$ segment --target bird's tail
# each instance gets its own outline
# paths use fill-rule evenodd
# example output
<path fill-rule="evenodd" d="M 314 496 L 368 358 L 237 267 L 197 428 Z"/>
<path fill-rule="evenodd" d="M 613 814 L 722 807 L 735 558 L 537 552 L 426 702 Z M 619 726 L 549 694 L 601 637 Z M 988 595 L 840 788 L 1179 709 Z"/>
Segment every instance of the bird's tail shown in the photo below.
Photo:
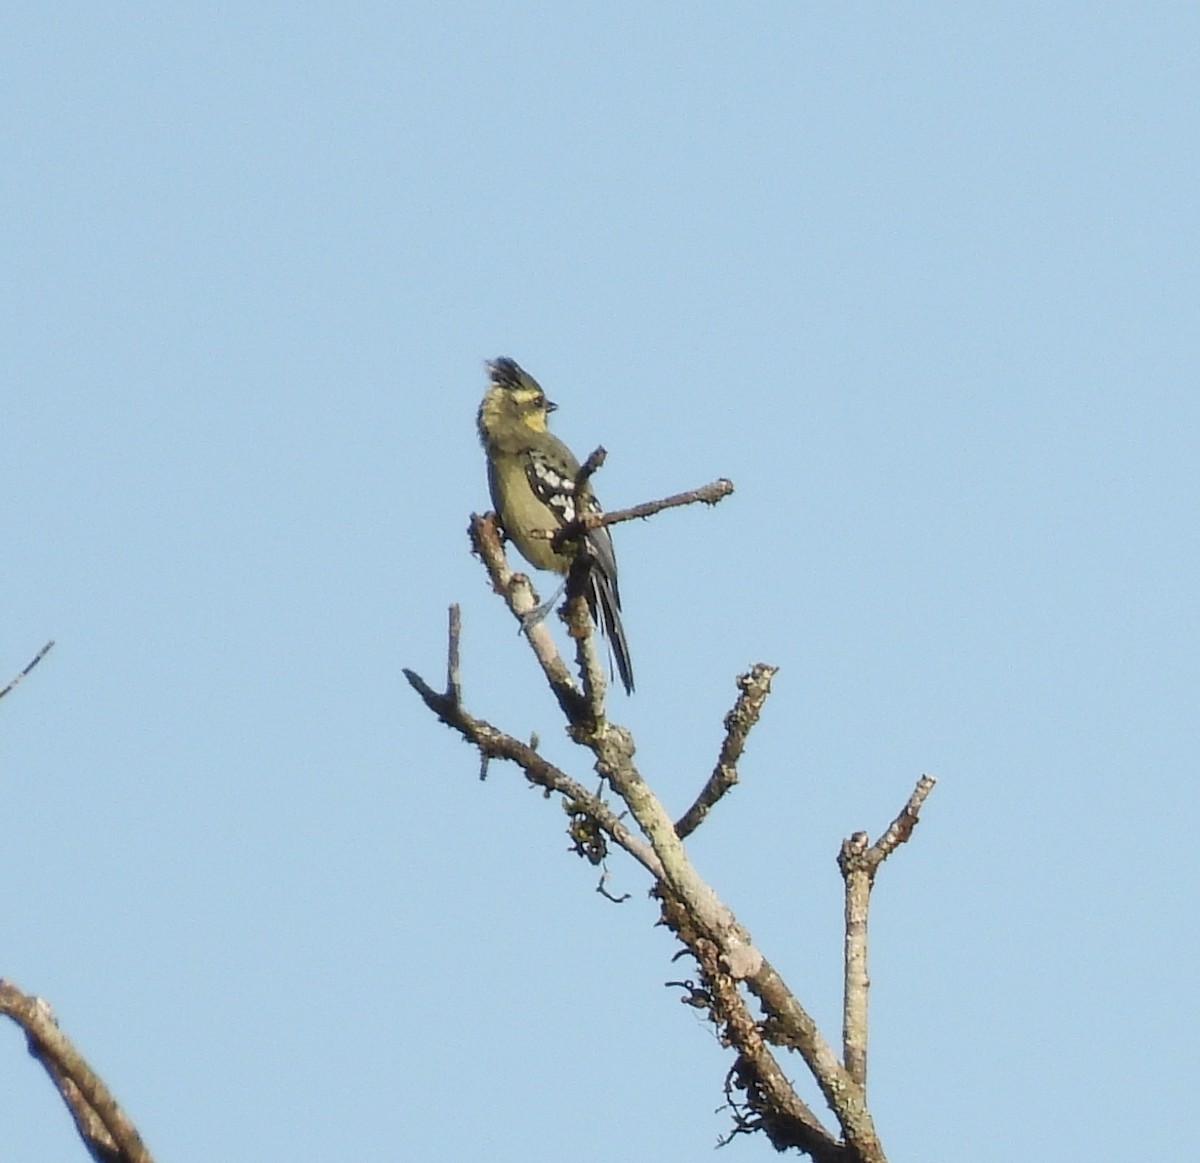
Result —
<path fill-rule="evenodd" d="M 620 615 L 621 607 L 619 591 L 615 577 L 608 575 L 599 561 L 593 561 L 589 574 L 590 586 L 588 594 L 588 602 L 594 622 L 600 627 L 610 643 L 619 675 L 627 694 L 632 694 L 634 690 L 634 681 L 629 651 Z"/>

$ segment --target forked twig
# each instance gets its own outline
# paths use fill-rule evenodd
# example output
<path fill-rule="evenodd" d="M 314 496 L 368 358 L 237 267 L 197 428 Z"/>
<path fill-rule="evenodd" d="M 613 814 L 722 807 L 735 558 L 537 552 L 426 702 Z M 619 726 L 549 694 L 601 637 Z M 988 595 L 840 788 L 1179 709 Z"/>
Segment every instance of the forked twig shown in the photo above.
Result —
<path fill-rule="evenodd" d="M 844 922 L 843 1058 L 847 1071 L 864 1090 L 866 1085 L 869 975 L 867 957 L 868 916 L 870 894 L 878 868 L 895 849 L 910 838 L 919 818 L 920 809 L 937 780 L 925 773 L 920 778 L 904 807 L 876 842 L 870 846 L 866 832 L 856 832 L 843 842 L 838 859 L 839 867 L 844 880 Z"/>

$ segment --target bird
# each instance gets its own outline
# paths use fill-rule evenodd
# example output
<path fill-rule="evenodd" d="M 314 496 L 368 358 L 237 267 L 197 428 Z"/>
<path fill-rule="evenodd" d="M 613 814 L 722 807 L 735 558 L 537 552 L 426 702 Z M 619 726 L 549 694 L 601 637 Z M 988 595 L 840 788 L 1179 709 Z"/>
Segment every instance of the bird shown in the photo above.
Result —
<path fill-rule="evenodd" d="M 581 466 L 568 447 L 549 430 L 548 417 L 558 406 L 548 399 L 537 381 L 511 358 L 501 357 L 488 363 L 489 383 L 477 413 L 478 432 L 486 455 L 490 495 L 505 534 L 531 566 L 566 576 L 581 553 L 586 555 L 588 569 L 585 595 L 593 623 L 600 627 L 610 642 L 620 678 L 627 694 L 634 692 L 633 672 L 622 620 L 616 561 L 611 536 L 606 527 L 591 528 L 581 537 L 554 545 L 551 536 L 576 518 L 576 480 Z M 601 511 L 588 480 L 579 487 L 578 503 L 588 513 Z"/>

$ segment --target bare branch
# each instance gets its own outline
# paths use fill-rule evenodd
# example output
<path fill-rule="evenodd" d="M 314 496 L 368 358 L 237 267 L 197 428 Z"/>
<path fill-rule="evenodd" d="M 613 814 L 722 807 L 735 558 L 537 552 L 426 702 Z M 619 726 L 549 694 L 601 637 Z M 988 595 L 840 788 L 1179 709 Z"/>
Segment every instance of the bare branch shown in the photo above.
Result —
<path fill-rule="evenodd" d="M 519 764 L 529 781 L 563 796 L 573 850 L 597 865 L 605 863 L 610 840 L 630 853 L 655 878 L 653 892 L 663 904 L 663 918 L 698 965 L 699 982 L 691 992 L 692 1003 L 707 1008 L 722 1041 L 738 1054 L 726 1088 L 735 1111 L 736 1132 L 762 1130 L 778 1149 L 798 1148 L 822 1163 L 887 1163 L 865 1099 L 866 899 L 876 867 L 910 834 L 932 782 L 922 784 L 874 847 L 862 836 L 852 837 L 843 848 L 848 901 L 862 902 L 847 906 L 847 1018 L 843 1032 L 844 1062 L 733 914 L 695 870 L 682 842 L 738 780 L 737 766 L 767 698 L 776 668 L 759 663 L 739 678 L 739 696 L 725 720 L 725 734 L 717 764 L 699 796 L 676 825 L 635 766 L 633 736 L 603 713 L 605 680 L 578 578 L 569 578 L 562 616 L 575 643 L 581 685 L 570 675 L 552 643 L 543 649 L 532 628 L 528 636 L 566 717 L 569 737 L 592 752 L 594 767 L 628 811 L 637 832 L 599 794 L 593 795 L 530 747 L 466 713 L 451 679 L 445 695 L 436 694 L 412 671 L 404 672 L 432 710 L 478 749 L 483 760 L 502 757 Z M 493 517 L 473 517 L 470 536 L 497 590 L 522 622 L 537 600 L 526 578 L 509 569 Z M 705 488 L 618 512 L 584 514 L 552 535 L 565 540 L 593 529 L 698 501 L 713 503 L 732 492 L 732 483 L 722 479 Z M 796 1092 L 778 1060 L 774 1046 L 799 1052 L 836 1119 L 842 1136 L 830 1132 Z M 575 476 L 577 494 L 605 459 L 599 448 Z M 452 628 L 450 654 L 457 653 L 457 638 Z M 754 998 L 763 1016 L 750 1012 Z M 609 896 L 602 876 L 600 891 Z"/>
<path fill-rule="evenodd" d="M 10 982 L 0 978 L 0 1012 L 13 1019 L 25 1032 L 29 1051 L 46 1069 L 68 1108 L 86 1148 L 97 1163 L 153 1163 L 152 1157 L 133 1124 L 104 1084 L 58 1027 L 50 1008 L 42 999 L 24 994 Z"/>
<path fill-rule="evenodd" d="M 483 721 L 475 719 L 449 697 L 435 693 L 415 672 L 405 670 L 406 677 L 438 717 L 478 747 L 483 757 L 504 757 L 518 763 L 530 781 L 568 797 L 572 809 L 582 809 L 606 835 L 636 858 L 683 906 L 694 930 L 710 943 L 723 973 L 733 982 L 744 979 L 763 1002 L 770 1019 L 787 1032 L 786 1045 L 801 1051 L 813 1072 L 824 1070 L 828 1081 L 821 1086 L 840 1120 L 847 1102 L 854 1109 L 854 1086 L 814 1023 L 752 943 L 750 935 L 693 868 L 667 812 L 632 763 L 633 743 L 628 731 L 595 714 L 584 698 L 560 699 L 572 738 L 593 752 L 597 770 L 626 804 L 649 844 L 633 834 L 609 808 L 535 751 Z M 511 595 L 520 593 L 504 557 L 493 523 L 487 518 L 474 518 L 471 533 L 496 588 L 514 608 Z M 761 1047 L 734 1042 L 738 1049 L 757 1063 L 762 1078 L 787 1081 L 778 1063 L 768 1068 L 764 1055 L 774 1060 L 764 1041 Z M 729 1030 L 755 1030 L 755 1037 L 763 1041 L 747 1009 Z M 788 1084 L 790 1096 L 778 1095 L 774 1109 L 788 1111 L 798 1100 Z M 868 1131 L 874 1135 L 864 1111 L 849 1122 L 859 1132 L 866 1117 Z M 573 825 L 572 836 L 586 854 L 578 826 Z M 829 1143 L 836 1142 L 821 1129 Z"/>
<path fill-rule="evenodd" d="M 838 859 L 844 882 L 844 925 L 843 1055 L 846 1068 L 857 1084 L 865 1090 L 867 1073 L 869 975 L 868 970 L 868 920 L 870 895 L 877 869 L 895 849 L 910 838 L 919 818 L 920 808 L 937 781 L 927 774 L 921 776 L 904 807 L 873 846 L 865 832 L 856 832 L 843 842 Z"/>
<path fill-rule="evenodd" d="M 714 505 L 734 492 L 734 484 L 724 477 L 709 484 L 686 492 L 623 509 L 606 512 L 580 512 L 576 505 L 576 517 L 548 536 L 552 543 L 558 549 L 566 542 L 576 539 L 586 530 L 609 526 L 637 518 L 645 518 L 667 509 L 698 503 Z M 595 466 L 592 459 L 605 451 L 599 447 L 580 470 L 581 474 L 588 469 L 586 479 L 603 463 L 603 455 Z"/>
<path fill-rule="evenodd" d="M 589 582 L 590 564 L 583 555 L 576 557 L 568 576 L 567 587 L 567 599 L 560 611 L 561 618 L 575 644 L 577 669 L 582 679 L 583 695 L 587 718 L 594 722 L 603 716 L 607 681 L 599 650 L 598 637 L 593 631 L 593 625 L 585 595 Z"/>
<path fill-rule="evenodd" d="M 874 867 L 876 868 L 901 844 L 909 840 L 919 820 L 919 812 L 925 800 L 936 784 L 936 778 L 928 774 L 922 774 L 907 802 L 871 850 L 874 855 Z"/>
<path fill-rule="evenodd" d="M 690 1004 L 705 1004 L 720 1031 L 722 1043 L 736 1048 L 739 1062 L 734 1068 L 738 1087 L 746 1092 L 745 1106 L 755 1113 L 754 1129 L 764 1129 L 777 1149 L 799 1147 L 821 1162 L 847 1159 L 842 1147 L 794 1090 L 764 1038 L 762 1025 L 756 1021 L 723 960 L 719 946 L 697 926 L 694 912 L 662 882 L 652 892 L 661 902 L 664 923 L 675 932 L 697 962 L 703 981 L 700 988 L 690 985 Z"/>
<path fill-rule="evenodd" d="M 872 873 L 868 861 L 862 859 L 867 851 L 868 835 L 858 831 L 842 843 L 839 861 L 844 881 L 844 963 L 843 1014 L 843 1058 L 846 1068 L 857 1084 L 865 1089 L 867 1068 L 868 998 L 869 984 L 867 965 L 867 924 Z"/>
<path fill-rule="evenodd" d="M 581 515 L 578 519 L 585 528 L 593 528 L 612 525 L 638 518 L 645 518 L 667 509 L 698 503 L 714 505 L 734 492 L 733 482 L 725 478 L 721 478 L 709 484 L 689 491 L 624 509 L 607 512 Z"/>
<path fill-rule="evenodd" d="M 581 466 L 576 474 L 573 484 L 573 496 L 577 500 L 581 491 L 585 487 L 588 480 L 605 462 L 607 453 L 603 446 L 598 446 Z M 579 512 L 579 507 L 576 503 L 574 511 Z"/>
<path fill-rule="evenodd" d="M 656 892 L 665 887 L 679 900 L 694 934 L 715 944 L 720 969 L 734 981 L 741 979 L 759 999 L 772 1025 L 784 1043 L 800 1052 L 840 1125 L 848 1143 L 857 1152 L 856 1163 L 883 1163 L 885 1158 L 861 1088 L 849 1074 L 812 1019 L 752 941 L 750 935 L 694 869 L 666 811 L 634 766 L 632 738 L 625 729 L 605 720 L 589 735 L 572 734 L 596 753 L 597 767 L 628 807 L 662 863 L 665 874 Z M 740 1052 L 771 1053 L 737 1040 L 738 1023 L 729 1028 L 730 1041 Z M 680 933 L 703 967 L 699 944 Z M 787 1104 L 773 1109 L 789 1110 Z"/>
<path fill-rule="evenodd" d="M 771 965 L 764 959 L 759 971 L 746 980 L 746 984 L 763 1005 L 773 1036 L 800 1053 L 839 1123 L 846 1140 L 858 1154 L 849 1156 L 857 1163 L 885 1163 L 885 1157 L 866 1104 L 865 1093 L 845 1069 L 813 1020 Z"/>
<path fill-rule="evenodd" d="M 734 706 L 724 719 L 726 734 L 716 766 L 696 800 L 675 825 L 676 834 L 683 840 L 694 831 L 724 794 L 738 782 L 737 763 L 744 749 L 747 736 L 757 722 L 771 688 L 771 681 L 779 668 L 758 662 L 738 678 L 739 694 Z"/>
<path fill-rule="evenodd" d="M 435 691 L 415 672 L 406 668 L 402 671 L 409 682 L 440 720 L 455 730 L 479 750 L 486 761 L 495 758 L 507 759 L 517 764 L 531 783 L 564 796 L 571 810 L 585 813 L 615 843 L 626 851 L 656 878 L 663 876 L 661 864 L 651 847 L 633 833 L 610 807 L 546 759 L 534 748 L 515 739 L 484 720 L 473 717 L 458 703 Z"/>
<path fill-rule="evenodd" d="M 586 712 L 584 698 L 560 655 L 552 633 L 543 619 L 533 619 L 529 616 L 538 608 L 538 602 L 528 577 L 511 569 L 505 556 L 494 514 L 473 515 L 469 527 L 469 534 L 474 551 L 484 563 L 495 589 L 504 599 L 510 610 L 521 625 L 548 682 L 564 713 L 569 719 Z"/>
<path fill-rule="evenodd" d="M 22 682 L 54 646 L 55 642 L 51 640 L 45 644 L 35 656 L 16 677 L 11 680 L 0 692 L 0 699 L 6 696 Z"/>

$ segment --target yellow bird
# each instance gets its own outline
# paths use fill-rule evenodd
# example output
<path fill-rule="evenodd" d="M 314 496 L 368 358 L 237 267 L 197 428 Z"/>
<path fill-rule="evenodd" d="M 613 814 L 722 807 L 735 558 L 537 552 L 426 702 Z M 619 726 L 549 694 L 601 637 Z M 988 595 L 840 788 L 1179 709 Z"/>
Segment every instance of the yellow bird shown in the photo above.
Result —
<path fill-rule="evenodd" d="M 610 641 L 618 671 L 627 694 L 634 690 L 631 662 L 620 615 L 621 608 L 615 555 L 608 528 L 590 529 L 582 539 L 565 542 L 556 550 L 551 535 L 575 518 L 575 480 L 581 466 L 568 447 L 548 430 L 548 416 L 557 406 L 548 400 L 538 383 L 513 360 L 500 357 L 488 365 L 491 381 L 478 410 L 478 431 L 486 454 L 491 497 L 504 532 L 532 566 L 567 576 L 580 551 L 588 556 L 588 588 L 586 597 L 594 625 L 599 625 Z M 579 501 L 587 513 L 601 511 L 588 481 L 581 487 Z"/>

